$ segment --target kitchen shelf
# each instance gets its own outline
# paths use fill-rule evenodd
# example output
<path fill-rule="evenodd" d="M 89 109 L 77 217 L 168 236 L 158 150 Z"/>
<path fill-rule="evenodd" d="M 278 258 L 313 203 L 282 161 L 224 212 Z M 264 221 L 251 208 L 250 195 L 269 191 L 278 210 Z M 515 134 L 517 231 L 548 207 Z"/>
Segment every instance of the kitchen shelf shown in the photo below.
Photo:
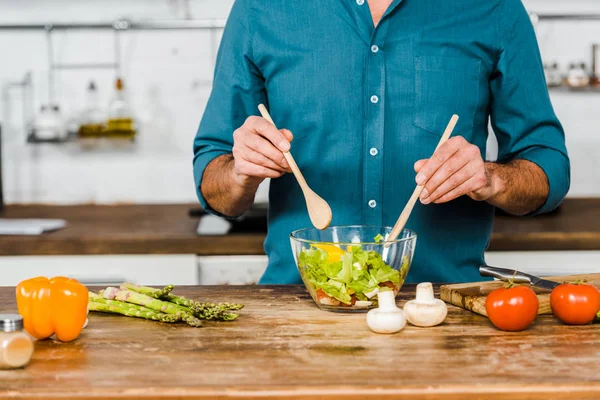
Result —
<path fill-rule="evenodd" d="M 87 64 L 81 63 L 73 63 L 71 64 L 54 64 L 51 69 L 60 70 L 70 70 L 74 69 L 78 70 L 83 69 L 110 69 L 119 70 L 119 63 L 91 63 Z"/>
<path fill-rule="evenodd" d="M 561 86 L 559 87 L 550 87 L 548 88 L 550 92 L 564 93 L 581 94 L 579 93 L 592 94 L 600 94 L 600 88 L 592 87 L 588 87 L 580 89 L 572 89 L 568 87 Z"/>
<path fill-rule="evenodd" d="M 0 24 L 0 30 L 44 30 L 48 31 L 63 30 L 87 30 L 108 29 L 121 31 L 134 30 L 207 30 L 222 29 L 225 27 L 226 19 L 204 19 L 182 20 L 163 20 L 141 21 L 133 21 L 123 19 L 110 22 L 74 23 L 33 23 L 11 24 Z"/>
<path fill-rule="evenodd" d="M 30 134 L 27 138 L 27 143 L 34 144 L 62 144 L 68 142 L 73 140 L 69 137 L 65 138 L 59 138 L 47 139 L 39 138 L 32 134 Z"/>
<path fill-rule="evenodd" d="M 588 21 L 600 21 L 600 14 L 547 14 L 538 14 L 534 12 L 529 14 L 532 18 L 542 21 Z"/>

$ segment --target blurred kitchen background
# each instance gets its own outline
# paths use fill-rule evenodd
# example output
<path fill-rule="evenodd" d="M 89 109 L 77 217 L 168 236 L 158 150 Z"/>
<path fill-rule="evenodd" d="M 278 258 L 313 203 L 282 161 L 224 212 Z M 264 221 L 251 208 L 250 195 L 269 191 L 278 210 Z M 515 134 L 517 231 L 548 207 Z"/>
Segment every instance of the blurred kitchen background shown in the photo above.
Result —
<path fill-rule="evenodd" d="M 256 208 L 236 224 L 203 215 L 198 208 L 192 177 L 192 141 L 210 91 L 215 58 L 222 30 L 233 0 L 0 0 L 0 62 L 1 186 L 6 207 L 0 227 L 6 233 L 16 230 L 44 230 L 42 222 L 61 225 L 61 221 L 7 221 L 24 218 L 60 219 L 67 225 L 55 232 L 32 235 L 0 235 L 0 285 L 12 285 L 29 276 L 67 274 L 88 283 L 108 283 L 126 280 L 148 284 L 235 284 L 256 282 L 267 264 L 261 245 L 265 230 L 264 219 L 268 187 L 264 184 L 258 195 Z M 572 182 L 569 199 L 587 198 L 587 202 L 570 207 L 581 212 L 581 204 L 593 205 L 600 194 L 600 87 L 594 76 L 600 73 L 600 40 L 600 3 L 596 0 L 525 0 L 525 4 L 532 15 L 547 71 L 553 103 L 566 131 L 572 166 Z M 588 245 L 557 249 L 492 244 L 488 262 L 544 274 L 595 271 L 600 263 L 600 252 Z M 513 229 L 544 233 L 548 229 L 561 236 L 559 218 L 572 220 L 564 210 L 537 223 L 535 218 L 524 228 L 514 219 L 506 218 L 501 236 Z M 493 159 L 496 145 L 491 137 L 488 154 Z M 577 214 L 576 219 L 590 220 L 583 215 Z M 577 266 L 569 265 L 576 256 Z"/>

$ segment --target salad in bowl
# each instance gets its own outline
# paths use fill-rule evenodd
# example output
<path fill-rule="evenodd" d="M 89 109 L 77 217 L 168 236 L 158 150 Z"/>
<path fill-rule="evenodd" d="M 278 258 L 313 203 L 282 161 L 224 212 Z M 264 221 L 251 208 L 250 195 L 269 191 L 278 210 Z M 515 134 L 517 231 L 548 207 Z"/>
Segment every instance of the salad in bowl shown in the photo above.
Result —
<path fill-rule="evenodd" d="M 363 226 L 335 226 L 322 230 L 310 228 L 292 232 L 290 238 L 295 260 L 302 279 L 313 299 L 321 309 L 332 311 L 364 311 L 377 306 L 377 294 L 381 291 L 394 291 L 396 295 L 406 279 L 411 264 L 417 237 L 413 231 L 404 230 L 395 241 L 385 241 L 392 229 L 391 227 Z"/>

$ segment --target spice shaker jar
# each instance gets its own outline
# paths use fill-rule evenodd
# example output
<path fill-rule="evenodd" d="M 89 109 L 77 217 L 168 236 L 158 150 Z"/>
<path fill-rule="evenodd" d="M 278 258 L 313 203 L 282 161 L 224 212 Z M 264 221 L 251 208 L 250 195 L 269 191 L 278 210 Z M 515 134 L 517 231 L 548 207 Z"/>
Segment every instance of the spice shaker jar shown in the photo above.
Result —
<path fill-rule="evenodd" d="M 548 87 L 557 87 L 561 86 L 563 82 L 563 78 L 559 70 L 558 64 L 555 62 L 550 64 L 544 64 L 544 71 L 547 84 Z"/>
<path fill-rule="evenodd" d="M 23 318 L 17 314 L 0 314 L 0 369 L 12 369 L 24 367 L 28 364 L 32 356 L 34 349 L 34 345 L 32 339 L 23 329 Z"/>
<path fill-rule="evenodd" d="M 590 77 L 586 71 L 585 63 L 581 63 L 579 64 L 571 64 L 569 72 L 567 78 L 567 82 L 568 86 L 572 89 L 582 89 L 589 85 L 590 81 Z"/>

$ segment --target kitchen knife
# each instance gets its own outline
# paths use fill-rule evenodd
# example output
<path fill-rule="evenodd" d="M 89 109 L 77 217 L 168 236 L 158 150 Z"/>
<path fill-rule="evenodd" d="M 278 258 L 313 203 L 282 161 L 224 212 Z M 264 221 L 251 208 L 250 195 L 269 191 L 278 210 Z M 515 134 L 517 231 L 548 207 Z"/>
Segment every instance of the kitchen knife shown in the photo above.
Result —
<path fill-rule="evenodd" d="M 480 275 L 484 276 L 497 278 L 503 281 L 508 281 L 512 279 L 515 283 L 527 283 L 533 286 L 549 290 L 553 289 L 561 283 L 559 283 L 542 279 L 538 277 L 525 273 L 509 269 L 492 267 L 490 266 L 481 266 L 479 269 Z"/>

